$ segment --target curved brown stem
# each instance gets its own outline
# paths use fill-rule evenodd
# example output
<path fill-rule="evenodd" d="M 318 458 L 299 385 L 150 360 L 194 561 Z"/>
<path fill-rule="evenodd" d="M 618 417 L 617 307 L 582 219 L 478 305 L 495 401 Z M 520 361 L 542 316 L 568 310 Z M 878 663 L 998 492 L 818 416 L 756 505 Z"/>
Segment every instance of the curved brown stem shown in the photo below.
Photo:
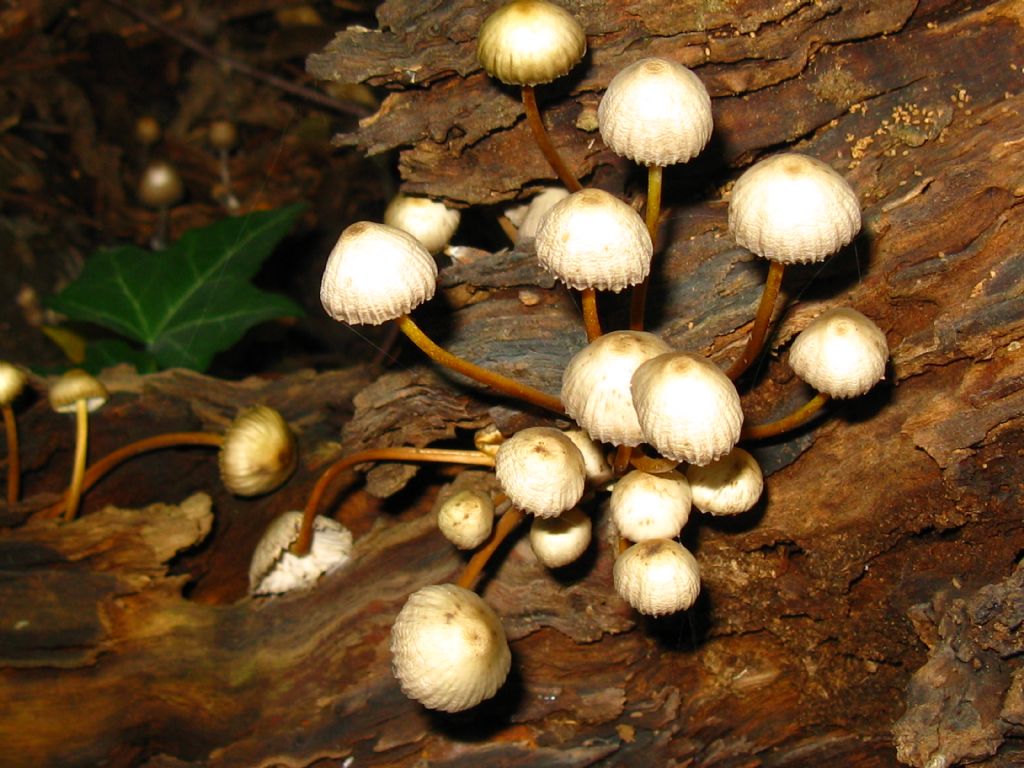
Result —
<path fill-rule="evenodd" d="M 582 186 L 568 167 L 553 144 L 541 118 L 533 86 L 525 85 L 522 88 L 522 99 L 528 123 L 535 141 L 549 164 L 565 187 L 572 193 L 581 190 Z"/>
<path fill-rule="evenodd" d="M 1 407 L 5 426 L 8 461 L 7 482 L 7 502 L 9 506 L 14 505 L 20 498 L 20 457 L 16 422 L 13 410 L 10 404 L 5 404 Z"/>
<path fill-rule="evenodd" d="M 603 332 L 601 327 L 597 304 L 596 290 L 592 288 L 586 288 L 581 291 L 582 307 L 582 313 L 588 341 L 592 341 L 601 336 Z"/>
<path fill-rule="evenodd" d="M 615 476 L 618 477 L 624 474 L 629 465 L 631 457 L 633 453 L 633 448 L 629 446 L 621 445 L 616 448 L 612 463 L 612 469 Z"/>
<path fill-rule="evenodd" d="M 661 206 L 663 167 L 653 165 L 648 167 L 648 191 L 645 215 L 645 221 L 652 245 L 656 249 L 657 232 Z M 647 291 L 650 280 L 650 273 L 642 282 L 633 287 L 631 297 L 630 322 L 630 329 L 636 331 L 643 331 L 645 322 L 645 311 Z"/>
<path fill-rule="evenodd" d="M 779 435 L 802 426 L 812 419 L 831 400 L 830 396 L 819 391 L 812 399 L 791 414 L 775 421 L 759 425 L 746 426 L 741 430 L 740 440 L 751 440 L 762 439 Z"/>
<path fill-rule="evenodd" d="M 358 464 L 373 461 L 393 461 L 458 464 L 494 467 L 493 457 L 475 450 L 462 450 L 401 446 L 399 447 L 368 449 L 345 456 L 331 464 L 320 476 L 309 496 L 303 513 L 303 517 L 298 537 L 291 547 L 292 554 L 303 556 L 309 552 L 313 536 L 313 525 L 319 505 L 326 490 L 331 482 L 344 471 Z"/>
<path fill-rule="evenodd" d="M 81 493 L 85 493 L 107 474 L 122 463 L 140 454 L 155 450 L 174 447 L 197 446 L 221 447 L 224 438 L 222 434 L 199 432 L 166 433 L 142 439 L 118 448 L 93 464 L 85 471 L 81 485 Z M 66 494 L 63 499 L 37 513 L 40 518 L 54 517 L 62 513 L 70 497 Z"/>
<path fill-rule="evenodd" d="M 499 520 L 489 541 L 470 558 L 456 582 L 456 585 L 471 590 L 494 552 L 525 517 L 524 513 L 518 507 L 511 507 Z"/>
<path fill-rule="evenodd" d="M 728 370 L 726 375 L 733 381 L 737 380 L 750 366 L 762 350 L 777 298 L 780 290 L 784 268 L 784 264 L 776 261 L 771 261 L 766 281 L 751 333 L 743 352 Z"/>
<path fill-rule="evenodd" d="M 499 392 L 559 414 L 564 414 L 564 409 L 559 398 L 474 364 L 449 352 L 432 341 L 407 314 L 395 319 L 404 334 L 431 359 L 440 365 L 482 383 Z"/>

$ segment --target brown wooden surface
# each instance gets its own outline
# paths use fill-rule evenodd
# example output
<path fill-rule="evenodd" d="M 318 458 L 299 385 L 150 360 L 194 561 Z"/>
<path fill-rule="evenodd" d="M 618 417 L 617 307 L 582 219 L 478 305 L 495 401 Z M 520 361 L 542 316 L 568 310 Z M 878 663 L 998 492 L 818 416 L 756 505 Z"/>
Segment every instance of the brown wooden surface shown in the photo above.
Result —
<path fill-rule="evenodd" d="M 492 419 L 509 428 L 538 419 L 425 370 L 397 371 L 371 386 L 373 372 L 306 374 L 234 384 L 183 373 L 108 376 L 115 396 L 95 420 L 94 456 L 123 440 L 169 429 L 221 428 L 241 405 L 260 401 L 278 407 L 300 432 L 301 467 L 282 492 L 243 502 L 220 491 L 209 452 L 175 451 L 125 466 L 87 497 L 84 518 L 68 526 L 25 519 L 52 499 L 68 470 L 72 427 L 40 401 L 18 410 L 26 445 L 26 503 L 5 513 L 0 543 L 0 764 L 43 766 L 573 765 L 841 766 L 948 765 L 967 759 L 998 767 L 1023 760 L 1021 584 L 1024 430 L 1024 208 L 1024 14 L 1020 2 L 817 2 L 569 3 L 587 28 L 591 52 L 565 83 L 540 90 L 557 141 L 575 166 L 609 189 L 631 195 L 641 179 L 574 124 L 619 67 L 646 54 L 669 55 L 693 66 L 715 96 L 716 131 L 711 148 L 689 168 L 670 170 L 652 325 L 676 347 L 703 351 L 726 364 L 740 351 L 765 269 L 728 240 L 724 208 L 730 178 L 760 153 L 789 146 L 825 159 L 849 178 L 864 203 L 864 234 L 824 267 L 789 270 L 783 283 L 789 302 L 774 340 L 777 351 L 825 305 L 851 304 L 876 320 L 888 337 L 893 361 L 885 383 L 801 434 L 756 450 L 769 475 L 764 501 L 732 521 L 694 519 L 683 534 L 702 566 L 702 599 L 684 616 L 649 622 L 636 616 L 612 593 L 609 545 L 602 539 L 580 566 L 554 576 L 538 566 L 524 540 L 514 544 L 483 592 L 509 629 L 515 661 L 510 681 L 494 701 L 460 717 L 436 716 L 405 699 L 389 674 L 389 623 L 411 590 L 454 577 L 461 560 L 436 531 L 428 510 L 444 471 L 424 470 L 402 490 L 403 470 L 378 469 L 376 491 L 395 494 L 381 503 L 360 490 L 335 495 L 331 509 L 356 532 L 356 561 L 309 593 L 255 602 L 243 597 L 248 553 L 273 514 L 300 506 L 318 471 L 343 448 L 460 438 Z M 345 140 L 370 151 L 399 146 L 406 187 L 476 204 L 509 199 L 549 175 L 530 145 L 515 96 L 485 79 L 473 61 L 473 36 L 490 6 L 388 2 L 380 8 L 381 31 L 343 33 L 309 65 L 321 77 L 367 81 L 393 89 L 381 111 Z M 444 274 L 445 291 L 423 319 L 457 351 L 555 392 L 564 360 L 583 343 L 572 298 L 531 269 L 529 249 L 485 255 Z M 749 420 L 762 421 L 808 396 L 775 358 L 743 397 Z"/>

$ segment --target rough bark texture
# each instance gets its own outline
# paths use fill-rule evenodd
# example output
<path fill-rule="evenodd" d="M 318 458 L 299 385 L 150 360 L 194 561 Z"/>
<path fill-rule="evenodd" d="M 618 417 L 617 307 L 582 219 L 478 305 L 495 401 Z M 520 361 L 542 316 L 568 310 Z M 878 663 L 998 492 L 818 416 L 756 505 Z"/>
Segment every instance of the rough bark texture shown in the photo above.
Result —
<path fill-rule="evenodd" d="M 763 152 L 789 146 L 827 160 L 852 182 L 864 205 L 863 235 L 824 267 L 788 270 L 783 286 L 789 300 L 773 342 L 779 351 L 822 307 L 849 303 L 877 321 L 887 335 L 893 359 L 886 382 L 798 435 L 756 448 L 768 476 L 766 496 L 752 512 L 732 520 L 693 520 L 683 534 L 702 566 L 703 596 L 686 615 L 650 622 L 629 611 L 611 590 L 611 551 L 603 535 L 581 565 L 553 575 L 539 567 L 524 540 L 510 547 L 483 592 L 505 622 L 515 658 L 511 679 L 493 701 L 461 716 L 438 716 L 405 699 L 389 673 L 388 625 L 410 591 L 456 575 L 462 558 L 441 539 L 428 512 L 438 470 L 380 503 L 358 490 L 331 502 L 357 535 L 355 562 L 308 593 L 255 602 L 243 597 L 247 554 L 272 514 L 298 506 L 331 456 L 366 445 L 435 441 L 493 420 L 508 429 L 539 419 L 423 370 L 391 374 L 372 385 L 362 371 L 231 384 L 178 373 L 110 381 L 118 392 L 96 422 L 94 455 L 144 433 L 225 423 L 239 404 L 275 404 L 301 432 L 303 465 L 282 492 L 242 503 L 217 490 L 215 464 L 199 452 L 172 452 L 122 468 L 87 498 L 85 517 L 68 526 L 26 517 L 53 499 L 70 457 L 70 426 L 39 403 L 19 410 L 27 445 L 26 503 L 7 511 L 0 546 L 1 741 L 16 766 L 484 765 L 945 766 L 968 760 L 999 767 L 1024 760 L 1021 583 L 1024 429 L 1024 211 L 1024 13 L 1019 2 L 736 2 L 725 3 L 570 3 L 586 28 L 591 51 L 567 81 L 540 90 L 553 136 L 578 171 L 618 193 L 633 189 L 628 167 L 579 127 L 616 69 L 644 55 L 667 55 L 694 67 L 715 98 L 714 144 L 691 167 L 670 170 L 651 324 L 676 347 L 706 352 L 725 364 L 738 353 L 757 303 L 764 267 L 729 241 L 724 200 L 734 173 Z M 532 146 L 515 95 L 488 81 L 474 62 L 474 32 L 491 7 L 468 2 L 383 4 L 379 31 L 349 30 L 309 62 L 316 75 L 391 87 L 383 108 L 343 141 L 372 152 L 399 147 L 406 188 L 472 204 L 508 201 L 551 176 Z M 497 255 L 471 251 L 442 277 L 449 310 L 431 315 L 439 335 L 458 352 L 556 392 L 562 365 L 583 340 L 572 298 L 531 266 L 529 245 Z M 749 421 L 763 421 L 803 401 L 809 394 L 774 356 L 743 397 Z M 379 475 L 377 491 L 395 493 L 404 477 Z M 620 302 L 601 299 L 613 317 Z"/>

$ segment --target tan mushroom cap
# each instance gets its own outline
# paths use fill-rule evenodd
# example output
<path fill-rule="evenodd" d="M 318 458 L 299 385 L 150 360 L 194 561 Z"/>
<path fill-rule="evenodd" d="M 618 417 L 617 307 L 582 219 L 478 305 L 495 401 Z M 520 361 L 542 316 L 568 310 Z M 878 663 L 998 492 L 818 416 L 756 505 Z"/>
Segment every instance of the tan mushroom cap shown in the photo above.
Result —
<path fill-rule="evenodd" d="M 647 441 L 665 458 L 700 465 L 707 464 L 730 450 L 738 441 L 743 419 L 739 395 L 730 379 L 713 363 L 700 356 L 681 352 L 670 352 L 651 359 L 639 366 L 632 379 L 632 394 L 640 425 Z"/>
<path fill-rule="evenodd" d="M 661 339 L 653 334 L 640 331 L 614 331 L 598 337 L 573 356 L 563 373 L 561 399 L 568 415 L 576 421 L 593 439 L 615 445 L 636 446 L 645 441 L 637 416 L 630 387 L 633 374 L 640 365 L 650 359 L 670 351 L 670 347 Z"/>
<path fill-rule="evenodd" d="M 576 504 L 582 496 L 585 484 L 585 466 L 583 457 L 574 443 L 559 430 L 548 427 L 532 427 L 519 431 L 502 444 L 495 457 L 495 471 L 498 483 L 514 505 L 525 511 L 540 517 L 555 517 Z"/>
<path fill-rule="evenodd" d="M 398 194 L 389 203 L 384 214 L 384 224 L 397 228 L 415 237 L 432 254 L 438 254 L 447 246 L 457 229 L 462 215 L 457 209 L 449 208 L 443 203 L 429 198 Z"/>
<path fill-rule="evenodd" d="M 660 58 L 645 58 L 625 67 L 611 80 L 598 108 L 599 127 L 603 140 L 615 153 L 643 165 L 665 166 L 688 161 L 699 153 L 707 143 L 712 132 L 711 100 L 702 82 L 691 70 L 676 62 Z"/>
<path fill-rule="evenodd" d="M 875 323 L 861 313 L 851 308 L 840 307 L 828 310 L 813 320 L 796 338 L 789 352 L 789 364 L 799 377 L 816 389 L 835 398 L 848 398 L 864 394 L 883 378 L 889 353 L 885 336 Z"/>
<path fill-rule="evenodd" d="M 677 537 L 689 518 L 691 506 L 691 492 L 687 478 L 675 470 L 656 475 L 634 469 L 616 482 L 610 497 L 610 512 L 619 534 L 630 541 L 639 542 L 654 539 L 671 539 Z"/>
<path fill-rule="evenodd" d="M 540 562 L 547 568 L 559 568 L 576 561 L 586 550 L 590 543 L 592 535 L 592 523 L 589 517 L 574 506 L 556 518 L 534 518 L 531 525 L 529 536 L 531 547 Z"/>
<path fill-rule="evenodd" d="M 208 128 L 207 137 L 211 146 L 216 149 L 226 151 L 230 150 L 238 143 L 238 132 L 236 124 L 231 121 L 222 119 L 211 122 Z"/>
<path fill-rule="evenodd" d="M 494 695 L 506 679 L 511 663 L 511 655 L 504 630 L 496 614 L 475 592 L 451 584 L 429 585 L 412 594 L 396 618 L 391 634 L 392 668 L 404 694 L 430 709 L 452 712 L 463 711 Z"/>
<path fill-rule="evenodd" d="M 551 208 L 540 223 L 535 240 L 535 247 L 540 264 L 569 286 L 578 289 L 590 288 L 617 292 L 643 281 L 649 272 L 653 248 L 646 226 L 637 211 L 604 190 L 589 188 L 574 193 Z"/>
<path fill-rule="evenodd" d="M 532 198 L 528 204 L 518 205 L 505 210 L 505 215 L 517 229 L 517 242 L 535 238 L 539 226 L 543 218 L 552 207 L 569 196 L 570 192 L 563 187 L 547 187 Z"/>
<path fill-rule="evenodd" d="M 494 518 L 494 502 L 488 494 L 474 489 L 465 489 L 449 496 L 440 503 L 437 514 L 437 524 L 441 534 L 459 549 L 474 549 L 482 544 L 490 536 Z"/>
<path fill-rule="evenodd" d="M 636 610 L 645 615 L 658 616 L 674 613 L 689 608 L 697 599 L 700 589 L 699 566 L 692 554 L 677 542 L 669 539 L 654 539 L 632 545 L 616 559 L 613 570 L 614 585 L 617 593 Z"/>
<path fill-rule="evenodd" d="M 184 184 L 178 171 L 171 163 L 164 161 L 153 161 L 145 169 L 139 183 L 138 193 L 140 201 L 149 208 L 161 208 L 173 205 L 179 201 L 184 195 Z"/>
<path fill-rule="evenodd" d="M 6 361 L 0 361 L 0 406 L 11 404 L 20 394 L 27 382 L 27 376 L 20 368 Z"/>
<path fill-rule="evenodd" d="M 702 467 L 690 466 L 685 470 L 692 494 L 693 505 L 703 512 L 712 515 L 732 515 L 747 511 L 756 504 L 763 490 L 763 474 L 755 458 L 748 451 L 735 446 L 728 454 Z"/>
<path fill-rule="evenodd" d="M 477 58 L 488 74 L 502 82 L 514 85 L 535 85 L 549 82 L 565 74 L 581 60 L 586 51 L 586 35 L 581 25 L 569 12 L 559 6 L 544 0 L 513 0 L 492 13 L 481 26 L 478 38 Z"/>
<path fill-rule="evenodd" d="M 298 538 L 303 512 L 289 511 L 274 519 L 256 546 L 249 570 L 249 591 L 251 595 L 282 594 L 293 590 L 311 587 L 324 575 L 337 569 L 350 560 L 353 544 L 352 533 L 339 523 L 327 517 L 317 516 L 314 521 L 311 549 L 306 556 L 296 556 L 288 550 Z"/>
<path fill-rule="evenodd" d="M 293 432 L 281 414 L 273 409 L 262 405 L 243 409 L 226 430 L 223 443 L 218 456 L 219 468 L 222 481 L 230 492 L 239 496 L 254 496 L 270 492 L 278 488 L 290 477 L 297 465 L 297 446 Z"/>
<path fill-rule="evenodd" d="M 614 473 L 601 446 L 597 443 L 582 429 L 571 429 L 563 432 L 576 446 L 583 457 L 586 479 L 593 487 L 602 488 L 614 478 Z"/>
<path fill-rule="evenodd" d="M 746 171 L 737 181 L 732 190 L 728 211 L 728 226 L 737 244 L 764 258 L 784 263 L 805 263 L 821 261 L 851 241 L 859 230 L 861 223 L 860 205 L 855 193 L 847 181 L 828 165 L 814 158 L 798 153 L 783 153 L 760 161 Z"/>
<path fill-rule="evenodd" d="M 105 386 L 97 379 L 83 370 L 73 369 L 64 374 L 52 384 L 49 390 L 49 398 L 52 408 L 59 413 L 75 413 L 78 401 L 85 401 L 87 411 L 92 412 L 101 407 L 106 401 L 108 397 L 108 392 Z"/>
<path fill-rule="evenodd" d="M 408 233 L 387 225 L 364 221 L 353 224 L 344 230 L 329 256 L 322 279 L 320 297 L 325 310 L 332 318 L 351 324 L 379 324 L 402 316 L 433 296 L 436 288 L 437 268 L 433 258 L 422 244 Z"/>

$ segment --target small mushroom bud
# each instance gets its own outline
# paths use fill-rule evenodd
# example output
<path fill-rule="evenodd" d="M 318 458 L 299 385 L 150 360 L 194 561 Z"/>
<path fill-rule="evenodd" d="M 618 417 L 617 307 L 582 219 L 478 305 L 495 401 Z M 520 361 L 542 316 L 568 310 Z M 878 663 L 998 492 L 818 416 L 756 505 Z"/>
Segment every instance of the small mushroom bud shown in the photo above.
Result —
<path fill-rule="evenodd" d="M 144 169 L 140 182 L 138 192 L 139 198 L 143 204 L 158 211 L 158 220 L 156 230 L 150 241 L 150 245 L 153 250 L 164 250 L 168 243 L 168 209 L 181 200 L 184 194 L 184 184 L 180 175 L 173 165 L 165 161 L 153 161 Z"/>
<path fill-rule="evenodd" d="M 437 514 L 437 525 L 442 534 L 459 549 L 469 550 L 478 547 L 490 536 L 494 518 L 494 505 L 490 495 L 474 489 L 466 489 L 453 494 L 441 502 Z"/>
<path fill-rule="evenodd" d="M 634 469 L 615 483 L 610 500 L 610 508 L 613 520 L 620 535 L 628 540 L 637 542 L 660 538 L 676 538 L 688 520 L 691 506 L 691 491 L 686 478 L 678 472 L 671 471 L 656 475 Z"/>
<path fill-rule="evenodd" d="M 687 609 L 695 602 L 700 590 L 699 566 L 692 554 L 676 541 L 665 539 L 654 539 L 632 545 L 617 558 L 613 570 L 614 585 L 618 594 L 640 613 L 653 616 L 665 615 Z"/>
<path fill-rule="evenodd" d="M 869 318 L 850 308 L 839 307 L 828 310 L 813 320 L 798 336 L 790 348 L 789 363 L 798 376 L 816 389 L 834 398 L 849 398 L 864 394 L 883 378 L 889 353 L 885 335 Z"/>
<path fill-rule="evenodd" d="M 339 523 L 327 517 L 319 516 L 314 519 L 312 544 L 309 552 L 302 556 L 293 555 L 289 548 L 297 540 L 303 512 L 289 511 L 275 518 L 258 543 L 252 559 L 249 573 L 250 595 L 281 594 L 314 586 L 320 577 L 337 569 L 350 560 L 353 544 L 352 533 Z"/>
<path fill-rule="evenodd" d="M 689 466 L 685 473 L 690 484 L 694 504 L 700 511 L 713 515 L 730 515 L 742 513 L 753 507 L 760 497 L 763 489 L 763 476 L 758 463 L 750 453 L 739 447 L 734 447 L 728 454 L 704 466 Z"/>
<path fill-rule="evenodd" d="M 460 223 L 461 215 L 457 209 L 448 208 L 444 203 L 427 198 L 397 194 L 387 206 L 384 215 L 384 224 L 397 228 L 415 237 L 432 254 L 438 254 L 449 244 Z"/>
<path fill-rule="evenodd" d="M 529 539 L 532 549 L 540 562 L 548 568 L 560 568 L 577 560 L 586 550 L 590 543 L 592 534 L 592 524 L 590 518 L 574 506 L 556 518 L 534 518 L 531 525 Z"/>
<path fill-rule="evenodd" d="M 281 486 L 293 472 L 297 464 L 297 448 L 294 435 L 287 423 L 278 411 L 265 406 L 255 406 L 242 411 L 225 432 L 223 444 L 219 454 L 220 475 L 225 486 L 231 493 L 240 496 L 255 496 L 271 492 Z"/>
<path fill-rule="evenodd" d="M 503 443 L 495 456 L 495 471 L 498 483 L 514 505 L 525 511 L 540 517 L 555 517 L 574 506 L 582 496 L 585 484 L 585 467 L 583 457 L 574 443 L 559 430 L 548 427 L 532 427 L 520 431 Z"/>
<path fill-rule="evenodd" d="M 411 595 L 397 617 L 391 633 L 392 670 L 405 694 L 429 709 L 454 712 L 466 710 L 493 696 L 504 682 L 511 666 L 511 655 L 504 630 L 497 615 L 475 592 L 452 584 L 426 586 Z"/>

